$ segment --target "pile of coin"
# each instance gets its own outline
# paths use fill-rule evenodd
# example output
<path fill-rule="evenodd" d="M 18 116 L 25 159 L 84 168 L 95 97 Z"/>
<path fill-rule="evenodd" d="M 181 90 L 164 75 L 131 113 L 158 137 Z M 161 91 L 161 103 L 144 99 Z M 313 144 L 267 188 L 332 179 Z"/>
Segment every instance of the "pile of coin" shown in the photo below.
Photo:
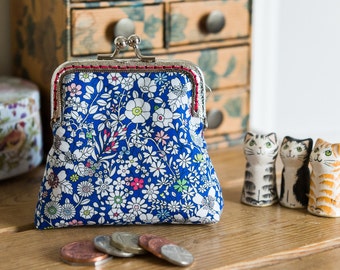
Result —
<path fill-rule="evenodd" d="M 175 265 L 180 266 L 188 266 L 192 264 L 194 260 L 193 256 L 189 251 L 165 238 L 151 234 L 144 234 L 140 235 L 128 232 L 116 232 L 111 235 L 100 235 L 95 237 L 93 241 L 86 240 L 69 243 L 62 248 L 60 252 L 61 259 L 65 262 L 71 265 L 100 265 L 110 260 L 112 256 L 119 257 L 129 257 L 150 253 Z"/>

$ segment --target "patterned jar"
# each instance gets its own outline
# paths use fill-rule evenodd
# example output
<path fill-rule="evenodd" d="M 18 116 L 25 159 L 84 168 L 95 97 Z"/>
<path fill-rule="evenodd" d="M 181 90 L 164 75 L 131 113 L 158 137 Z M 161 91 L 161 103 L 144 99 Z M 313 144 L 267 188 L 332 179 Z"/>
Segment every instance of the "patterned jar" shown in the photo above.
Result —
<path fill-rule="evenodd" d="M 40 97 L 38 87 L 30 82 L 19 78 L 11 77 L 0 77 L 0 180 L 15 176 L 28 171 L 41 163 L 42 159 L 42 131 L 40 115 L 39 111 L 40 107 Z"/>

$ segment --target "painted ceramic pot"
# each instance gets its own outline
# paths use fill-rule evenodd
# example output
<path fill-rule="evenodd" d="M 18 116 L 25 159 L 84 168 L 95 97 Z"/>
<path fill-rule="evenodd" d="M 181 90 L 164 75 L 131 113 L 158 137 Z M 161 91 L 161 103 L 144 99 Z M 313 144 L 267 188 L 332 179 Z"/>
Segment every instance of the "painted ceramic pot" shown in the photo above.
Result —
<path fill-rule="evenodd" d="M 39 102 L 40 97 L 37 86 L 30 82 L 19 78 L 9 77 L 0 77 L 0 180 L 15 176 L 28 171 L 41 163 L 42 159 L 42 135 L 40 115 L 39 111 L 40 107 Z"/>

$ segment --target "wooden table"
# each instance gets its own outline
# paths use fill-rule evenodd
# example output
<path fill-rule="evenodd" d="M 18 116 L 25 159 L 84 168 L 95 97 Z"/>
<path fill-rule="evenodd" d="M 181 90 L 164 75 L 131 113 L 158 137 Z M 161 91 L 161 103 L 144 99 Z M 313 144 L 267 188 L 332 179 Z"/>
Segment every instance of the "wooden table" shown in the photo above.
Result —
<path fill-rule="evenodd" d="M 237 147 L 226 150 L 218 150 L 210 151 L 212 159 L 222 185 L 225 202 L 225 206 L 221 221 L 215 225 L 166 225 L 111 227 L 83 227 L 38 231 L 33 226 L 33 216 L 39 187 L 44 167 L 40 167 L 27 174 L 0 182 L 0 269 L 93 269 L 93 267 L 74 267 L 64 264 L 59 258 L 59 251 L 62 246 L 72 241 L 84 239 L 90 239 L 100 234 L 110 234 L 116 231 L 126 231 L 138 233 L 151 233 L 166 237 L 188 249 L 195 257 L 195 263 L 187 269 L 245 269 L 249 268 L 274 269 L 337 269 L 340 264 L 340 219 L 334 218 L 324 218 L 311 215 L 304 210 L 294 210 L 285 208 L 278 205 L 262 208 L 257 208 L 241 204 L 240 199 L 245 163 L 241 148 Z M 100 269 L 175 269 L 176 267 L 150 255 L 131 258 L 115 258 Z"/>

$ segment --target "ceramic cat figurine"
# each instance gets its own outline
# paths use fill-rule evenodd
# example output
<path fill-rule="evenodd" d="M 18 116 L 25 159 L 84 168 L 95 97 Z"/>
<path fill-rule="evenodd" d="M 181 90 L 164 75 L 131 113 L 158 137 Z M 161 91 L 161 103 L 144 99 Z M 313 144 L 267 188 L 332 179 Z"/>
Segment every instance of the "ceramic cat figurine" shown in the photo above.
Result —
<path fill-rule="evenodd" d="M 313 214 L 320 216 L 331 217 L 340 217 L 340 144 L 335 144 L 329 143 L 319 138 L 316 142 L 310 157 L 310 163 L 312 167 L 308 207 L 308 211 Z"/>
<path fill-rule="evenodd" d="M 313 145 L 313 140 L 309 138 L 302 140 L 295 139 L 286 135 L 281 144 L 280 155 L 283 165 L 281 186 L 280 199 L 280 204 L 286 207 L 293 208 L 303 208 L 307 207 L 310 181 L 309 160 Z"/>
<path fill-rule="evenodd" d="M 272 133 L 265 135 L 255 134 L 248 132 L 245 137 L 244 142 L 244 154 L 246 158 L 246 165 L 245 176 L 241 199 L 243 203 L 254 206 L 267 206 L 278 202 L 278 199 L 276 183 L 276 160 L 279 146 L 277 140 L 276 134 Z"/>

